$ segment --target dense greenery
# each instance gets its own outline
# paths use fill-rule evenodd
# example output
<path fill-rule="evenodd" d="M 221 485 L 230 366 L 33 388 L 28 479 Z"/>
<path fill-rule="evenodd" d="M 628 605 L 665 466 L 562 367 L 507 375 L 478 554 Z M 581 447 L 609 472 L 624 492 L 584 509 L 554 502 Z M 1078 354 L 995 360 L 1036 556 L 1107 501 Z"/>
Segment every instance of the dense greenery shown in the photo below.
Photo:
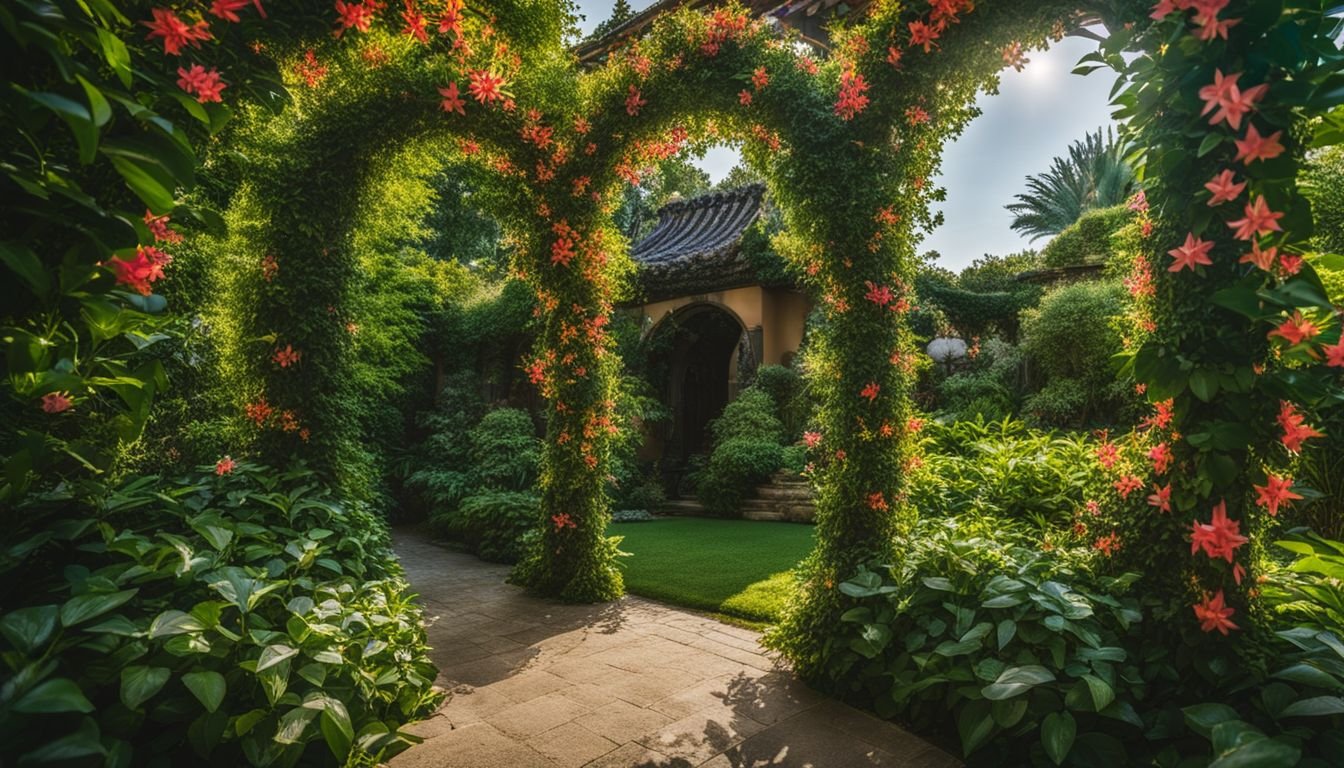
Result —
<path fill-rule="evenodd" d="M 1134 173 L 1122 157 L 1122 147 L 1107 128 L 1105 138 L 1100 130 L 1070 145 L 1067 157 L 1055 157 L 1048 172 L 1027 178 L 1028 193 L 1016 195 L 1017 202 L 1005 207 L 1015 215 L 1011 227 L 1034 239 L 1050 235 L 1060 235 L 1079 222 L 1089 212 L 1122 204 L 1133 193 Z"/>
<path fill-rule="evenodd" d="M 1065 267 L 1086 264 L 1103 264 L 1114 255 L 1115 247 L 1112 241 L 1115 234 L 1133 218 L 1133 214 L 1125 204 L 1087 211 L 1054 237 L 1041 252 L 1042 261 L 1046 267 Z"/>

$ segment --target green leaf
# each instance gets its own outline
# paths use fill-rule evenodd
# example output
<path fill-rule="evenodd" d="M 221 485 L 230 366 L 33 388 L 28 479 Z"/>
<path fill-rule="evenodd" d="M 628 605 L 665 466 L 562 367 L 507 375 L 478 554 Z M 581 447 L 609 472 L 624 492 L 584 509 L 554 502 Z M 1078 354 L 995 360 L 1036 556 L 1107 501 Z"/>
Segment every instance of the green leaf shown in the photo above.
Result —
<path fill-rule="evenodd" d="M 182 676 L 182 681 L 184 685 L 200 702 L 208 712 L 213 713 L 218 709 L 224 698 L 227 689 L 226 680 L 220 673 L 210 670 L 187 673 Z"/>
<path fill-rule="evenodd" d="M 280 719 L 274 739 L 279 744 L 296 744 L 301 742 L 308 727 L 319 714 L 317 710 L 307 708 L 300 706 L 290 710 Z"/>
<path fill-rule="evenodd" d="M 1211 402 L 1218 392 L 1220 375 L 1215 371 L 1204 369 L 1196 369 L 1190 374 L 1189 385 L 1192 392 L 1196 397 L 1205 402 Z"/>
<path fill-rule="evenodd" d="M 151 623 L 149 630 L 149 638 L 156 639 L 162 637 L 200 631 L 205 628 L 203 624 L 191 615 L 175 609 L 170 609 L 158 615 Z"/>
<path fill-rule="evenodd" d="M 1014 638 L 1017 628 L 1016 622 L 1006 618 L 998 623 L 996 632 L 998 649 L 1001 650 Z"/>
<path fill-rule="evenodd" d="M 125 181 L 130 189 L 156 214 L 171 210 L 176 202 L 172 188 L 159 179 L 142 164 L 128 157 L 117 155 L 109 155 L 112 164 Z"/>
<path fill-rule="evenodd" d="M 122 703 L 134 710 L 161 690 L 171 675 L 168 668 L 137 665 L 123 668 L 121 672 L 121 682 L 120 693 Z"/>
<path fill-rule="evenodd" d="M 1042 744 L 1048 757 L 1057 765 L 1062 764 L 1073 746 L 1077 731 L 1076 722 L 1071 714 L 1067 712 L 1054 712 L 1047 714 L 1042 723 L 1041 734 Z"/>
<path fill-rule="evenodd" d="M 0 260 L 26 284 L 35 295 L 41 297 L 47 294 L 51 286 L 50 278 L 37 255 L 28 248 L 14 242 L 2 242 L 0 246 Z"/>
<path fill-rule="evenodd" d="M 256 672 L 261 672 L 297 655 L 299 651 L 285 644 L 273 644 L 265 647 L 257 661 Z"/>
<path fill-rule="evenodd" d="M 1344 714 L 1344 698 L 1336 696 L 1318 696 L 1296 701 L 1284 708 L 1280 714 L 1281 717 L 1295 717 L 1304 716 L 1309 717 Z"/>
<path fill-rule="evenodd" d="M 1115 700 L 1115 693 L 1111 686 L 1104 681 L 1094 675 L 1089 674 L 1083 676 L 1091 695 L 1094 711 L 1101 712 Z"/>
<path fill-rule="evenodd" d="M 99 89 L 82 76 L 77 75 L 77 80 L 83 88 L 90 103 L 90 112 L 95 125 L 100 128 L 107 124 L 113 115 L 110 105 Z"/>
<path fill-rule="evenodd" d="M 47 642 L 56 627 L 60 610 L 54 605 L 28 607 L 11 611 L 0 618 L 0 633 L 22 653 L 30 654 Z"/>
<path fill-rule="evenodd" d="M 129 51 L 124 43 L 114 32 L 98 26 L 97 35 L 103 52 L 103 56 L 124 87 L 129 88 L 132 83 L 132 74 Z"/>
<path fill-rule="evenodd" d="M 1239 719 L 1237 712 L 1230 706 L 1219 703 L 1203 703 L 1183 708 L 1184 719 L 1188 726 L 1202 736 L 1210 737 L 1213 727 L 1221 723 Z"/>
<path fill-rule="evenodd" d="M 991 700 L 1007 699 L 1022 693 L 1037 685 L 1054 681 L 1056 676 L 1047 668 L 1037 665 L 1028 665 L 1009 668 L 1004 671 L 995 682 L 983 688 L 981 692 L 984 697 Z"/>
<path fill-rule="evenodd" d="M 80 162 L 86 165 L 94 160 L 98 142 L 98 128 L 88 108 L 72 99 L 55 93 L 22 91 L 28 98 L 52 111 L 67 123 L 75 137 L 78 146 Z"/>
<path fill-rule="evenodd" d="M 53 740 L 23 755 L 18 761 L 19 766 L 37 764 L 64 763 L 81 758 L 97 755 L 105 755 L 106 751 L 101 742 L 98 725 L 92 717 L 81 718 L 80 727 L 74 732 Z"/>
<path fill-rule="evenodd" d="M 1301 756 L 1300 748 L 1275 739 L 1262 739 L 1246 742 L 1209 764 L 1208 768 L 1275 768 L 1279 766 L 1296 766 Z"/>
<path fill-rule="evenodd" d="M 1315 687 L 1329 689 L 1344 689 L 1344 685 L 1332 675 L 1318 668 L 1307 663 L 1299 663 L 1274 673 L 1274 677 L 1292 682 Z"/>
<path fill-rule="evenodd" d="M 985 701 L 973 701 L 962 710 L 958 718 L 958 729 L 961 740 L 964 755 L 968 756 L 987 741 L 994 731 L 995 723 L 990 711 L 990 703 Z"/>
<path fill-rule="evenodd" d="M 89 713 L 94 710 L 92 703 L 88 700 L 75 682 L 66 678 L 55 678 L 39 684 L 15 701 L 12 706 L 13 711 L 32 714 L 71 712 Z"/>
<path fill-rule="evenodd" d="M 308 700 L 303 706 L 310 708 L 320 708 L 322 715 L 320 724 L 324 739 L 335 757 L 343 761 L 347 756 L 355 734 L 349 713 L 342 702 L 332 697 L 321 695 Z"/>
<path fill-rule="evenodd" d="M 94 593 L 75 596 L 60 607 L 60 618 L 62 626 L 71 627 L 119 607 L 125 603 L 138 593 L 138 589 L 129 589 L 111 593 Z"/>

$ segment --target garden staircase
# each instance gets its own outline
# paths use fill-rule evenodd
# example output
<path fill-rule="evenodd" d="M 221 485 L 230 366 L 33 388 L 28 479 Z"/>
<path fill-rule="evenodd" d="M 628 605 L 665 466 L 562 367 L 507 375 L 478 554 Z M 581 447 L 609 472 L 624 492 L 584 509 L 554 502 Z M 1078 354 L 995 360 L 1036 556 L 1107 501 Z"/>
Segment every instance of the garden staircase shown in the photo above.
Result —
<path fill-rule="evenodd" d="M 781 471 L 772 475 L 768 483 L 757 487 L 754 498 L 744 501 L 741 510 L 742 519 L 765 521 L 781 521 L 811 523 L 815 517 L 816 508 L 810 482 L 791 472 Z"/>

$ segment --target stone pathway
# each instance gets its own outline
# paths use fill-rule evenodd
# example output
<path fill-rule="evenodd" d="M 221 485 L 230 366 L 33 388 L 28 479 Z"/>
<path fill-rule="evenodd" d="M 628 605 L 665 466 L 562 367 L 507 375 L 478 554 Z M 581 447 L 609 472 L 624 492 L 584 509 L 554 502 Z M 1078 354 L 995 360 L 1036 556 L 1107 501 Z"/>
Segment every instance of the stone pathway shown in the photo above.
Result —
<path fill-rule="evenodd" d="M 609 605 L 573 606 L 531 597 L 504 582 L 508 568 L 440 548 L 413 531 L 396 531 L 394 544 L 426 610 L 431 654 L 441 671 L 437 683 L 452 692 L 436 715 L 407 729 L 426 740 L 391 760 L 392 768 L 602 768 L 703 766 L 710 768 L 897 766 L 913 768 L 950 768 L 961 764 L 942 751 L 895 726 L 812 691 L 762 653 L 755 633 L 691 612 L 631 596 Z"/>

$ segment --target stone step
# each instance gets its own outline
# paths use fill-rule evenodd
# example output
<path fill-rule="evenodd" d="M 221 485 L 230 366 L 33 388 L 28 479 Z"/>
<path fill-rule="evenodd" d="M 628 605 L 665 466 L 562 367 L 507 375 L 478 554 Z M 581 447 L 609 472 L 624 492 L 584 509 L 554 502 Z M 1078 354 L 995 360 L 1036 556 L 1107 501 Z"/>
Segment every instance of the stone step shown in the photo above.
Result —
<path fill-rule="evenodd" d="M 791 487 L 776 485 L 763 485 L 756 488 L 755 492 L 756 498 L 771 500 L 786 501 L 809 502 L 814 497 L 809 486 Z"/>
<path fill-rule="evenodd" d="M 694 499 L 679 499 L 665 501 L 659 511 L 664 514 L 678 516 L 703 516 L 706 514 L 704 506 L 698 501 Z"/>

